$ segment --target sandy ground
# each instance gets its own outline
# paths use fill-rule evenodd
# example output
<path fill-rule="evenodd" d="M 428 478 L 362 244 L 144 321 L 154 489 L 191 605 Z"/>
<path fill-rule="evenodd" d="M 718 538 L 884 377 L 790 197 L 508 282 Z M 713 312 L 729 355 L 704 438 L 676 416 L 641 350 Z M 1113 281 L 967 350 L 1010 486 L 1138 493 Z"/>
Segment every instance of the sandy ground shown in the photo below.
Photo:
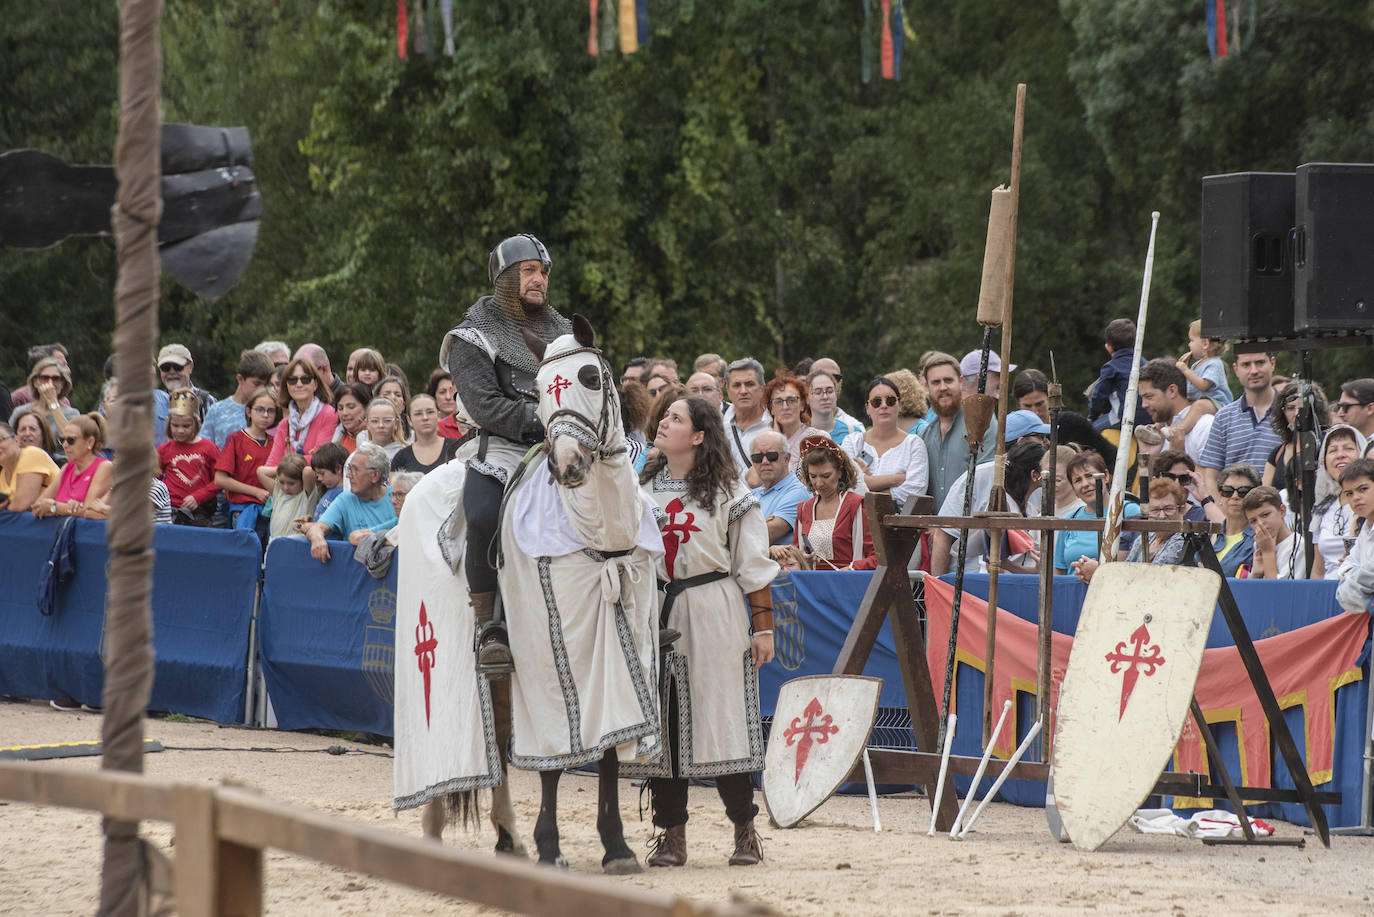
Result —
<path fill-rule="evenodd" d="M 997 803 L 989 807 L 964 843 L 925 836 L 930 811 L 924 801 L 896 796 L 880 800 L 883 832 L 875 835 L 865 798 L 835 798 L 795 830 L 764 828 L 766 862 L 755 868 L 728 868 L 732 837 L 714 790 L 692 788 L 688 867 L 611 879 L 703 900 L 747 899 L 786 914 L 961 914 L 1024 915 L 1069 913 L 1182 915 L 1212 912 L 1332 915 L 1374 913 L 1374 839 L 1335 837 L 1330 851 L 1311 838 L 1306 848 L 1207 848 L 1197 841 L 1120 832 L 1098 852 L 1086 855 L 1051 840 L 1041 811 Z M 146 757 L 147 774 L 162 779 L 212 784 L 227 779 L 257 787 L 276 798 L 403 833 L 420 835 L 419 813 L 392 814 L 389 748 L 361 747 L 384 755 L 329 756 L 322 751 L 341 740 L 306 735 L 153 720 L 145 732 L 171 749 Z M 98 816 L 70 810 L 0 802 L 0 914 L 44 915 L 93 914 L 97 900 L 101 845 Z M 294 915 L 458 915 L 495 913 L 274 851 L 267 858 L 266 893 L 268 913 Z M 37 703 L 0 703 L 0 746 L 99 739 L 99 715 L 57 712 Z M 561 794 L 563 849 L 574 870 L 599 874 L 600 852 L 593 825 L 596 787 L 592 777 L 567 776 Z M 629 841 L 642 857 L 651 826 L 637 820 L 637 792 L 623 783 L 622 805 Z M 516 807 L 527 842 L 538 806 L 536 778 L 516 774 Z M 487 850 L 494 839 L 487 833 L 458 835 L 447 842 Z M 170 850 L 170 826 L 144 822 L 144 835 Z M 45 761 L 41 767 L 93 770 L 98 758 Z M 1279 835 L 1299 836 L 1303 828 L 1277 822 Z"/>

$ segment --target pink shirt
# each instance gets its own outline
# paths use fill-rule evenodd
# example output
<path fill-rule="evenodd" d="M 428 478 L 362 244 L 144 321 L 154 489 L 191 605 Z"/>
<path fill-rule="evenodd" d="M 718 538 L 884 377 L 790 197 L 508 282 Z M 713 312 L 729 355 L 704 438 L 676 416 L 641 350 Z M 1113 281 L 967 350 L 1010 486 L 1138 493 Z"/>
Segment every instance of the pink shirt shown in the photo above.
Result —
<path fill-rule="evenodd" d="M 59 484 L 54 500 L 59 504 L 73 500 L 84 503 L 98 466 L 107 460 L 97 455 L 94 461 L 82 472 L 78 474 L 73 463 L 68 463 L 62 467 L 59 479 Z"/>
<path fill-rule="evenodd" d="M 304 454 L 308 460 L 318 446 L 332 441 L 334 432 L 338 424 L 337 414 L 333 407 L 323 403 L 319 412 L 307 429 L 304 444 L 305 449 Z M 276 429 L 270 454 L 265 464 L 269 467 L 276 467 L 289 448 L 289 420 L 283 419 Z"/>

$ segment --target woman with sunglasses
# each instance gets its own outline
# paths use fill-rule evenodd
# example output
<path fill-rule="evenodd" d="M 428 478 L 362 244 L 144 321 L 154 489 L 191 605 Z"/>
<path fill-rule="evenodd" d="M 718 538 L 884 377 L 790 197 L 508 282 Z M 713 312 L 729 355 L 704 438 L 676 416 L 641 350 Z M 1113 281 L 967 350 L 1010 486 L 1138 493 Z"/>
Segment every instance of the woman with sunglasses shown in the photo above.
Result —
<path fill-rule="evenodd" d="M 1290 481 L 1295 489 L 1300 487 L 1301 475 L 1295 473 L 1297 466 L 1296 426 L 1300 408 L 1300 382 L 1294 381 L 1282 387 L 1279 391 L 1276 408 L 1271 415 L 1271 426 L 1280 438 L 1280 443 L 1268 456 L 1261 478 L 1261 483 L 1274 488 L 1282 492 L 1290 488 Z M 1320 432 L 1331 427 L 1331 413 L 1327 399 L 1320 385 L 1310 382 L 1314 409 L 1315 429 Z"/>
<path fill-rule="evenodd" d="M 308 462 L 315 449 L 323 443 L 332 441 L 338 422 L 338 417 L 332 405 L 331 393 L 316 367 L 308 359 L 297 357 L 289 362 L 283 371 L 281 385 L 276 401 L 282 420 L 277 426 L 266 466 L 259 469 L 258 476 L 265 489 L 269 489 L 276 476 L 276 467 L 287 452 L 303 455 Z"/>
<path fill-rule="evenodd" d="M 113 464 L 98 454 L 106 439 L 105 419 L 96 413 L 78 416 L 67 423 L 61 441 L 68 460 L 59 475 L 48 483 L 39 499 L 34 502 L 32 512 L 39 518 L 50 516 L 77 516 L 95 519 L 107 518 L 109 508 L 108 500 L 113 478 Z"/>
<path fill-rule="evenodd" d="M 1339 481 L 1340 473 L 1349 463 L 1362 455 L 1367 444 L 1366 439 L 1356 427 L 1338 422 L 1326 434 L 1320 447 L 1310 530 L 1315 551 L 1309 579 L 1338 579 L 1340 565 L 1346 554 L 1348 540 L 1356 537 L 1355 514 L 1342 499 Z"/>
<path fill-rule="evenodd" d="M 903 509 L 909 497 L 926 492 L 928 480 L 928 457 L 924 442 L 919 436 L 909 433 L 901 421 L 901 397 L 897 384 L 887 376 L 876 376 L 868 387 L 867 414 L 873 426 L 869 431 L 851 434 L 843 442 L 840 447 L 854 459 L 862 475 L 863 483 L 868 491 L 890 494 L 899 512 Z"/>
<path fill-rule="evenodd" d="M 32 445 L 23 445 L 9 424 L 0 423 L 0 511 L 24 512 L 31 509 L 44 490 L 59 474 L 58 466 L 44 450 Z"/>
<path fill-rule="evenodd" d="M 37 361 L 30 371 L 27 381 L 29 390 L 34 393 L 33 401 L 16 408 L 9 418 L 10 426 L 16 429 L 20 418 L 31 413 L 46 423 L 55 440 L 60 438 L 67 423 L 79 415 L 79 411 L 63 403 L 73 389 L 69 369 L 55 357 L 49 356 Z"/>
<path fill-rule="evenodd" d="M 1218 490 L 1221 496 L 1220 502 L 1226 515 L 1225 532 L 1214 539 L 1213 547 L 1225 576 L 1234 577 L 1242 574 L 1242 567 L 1247 574 L 1254 555 L 1254 533 L 1248 524 L 1243 507 L 1244 497 L 1252 490 L 1260 485 L 1260 474 L 1251 466 L 1241 462 L 1227 467 L 1220 473 Z"/>

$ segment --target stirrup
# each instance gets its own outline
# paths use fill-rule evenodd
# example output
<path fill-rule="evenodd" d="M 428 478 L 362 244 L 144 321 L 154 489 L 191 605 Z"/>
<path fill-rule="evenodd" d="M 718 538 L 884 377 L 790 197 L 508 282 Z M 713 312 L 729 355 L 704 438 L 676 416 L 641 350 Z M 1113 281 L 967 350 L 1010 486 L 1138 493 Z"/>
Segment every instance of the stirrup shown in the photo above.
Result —
<path fill-rule="evenodd" d="M 476 669 L 478 673 L 490 677 L 498 677 L 509 676 L 515 669 L 513 657 L 509 645 L 509 638 L 504 624 L 494 621 L 490 621 L 481 625 L 476 634 Z"/>

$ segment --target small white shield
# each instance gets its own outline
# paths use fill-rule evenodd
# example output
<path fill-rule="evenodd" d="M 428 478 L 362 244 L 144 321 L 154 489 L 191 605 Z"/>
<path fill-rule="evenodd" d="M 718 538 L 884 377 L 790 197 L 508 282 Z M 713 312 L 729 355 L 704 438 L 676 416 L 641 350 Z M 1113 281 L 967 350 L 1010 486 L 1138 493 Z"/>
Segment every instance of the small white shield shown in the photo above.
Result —
<path fill-rule="evenodd" d="M 1053 759 L 1054 795 L 1065 830 L 1077 848 L 1093 851 L 1113 835 L 1148 796 L 1179 740 L 1189 709 L 1220 586 L 1219 576 L 1207 569 L 1130 563 L 1108 563 L 1097 568 L 1087 593 L 1059 697 Z"/>
<path fill-rule="evenodd" d="M 862 754 L 874 724 L 883 679 L 864 676 L 817 675 L 798 678 L 784 683 L 779 690 L 765 759 L 763 782 L 764 801 L 776 825 L 785 828 L 794 826 L 821 805 L 838 789 Z"/>

